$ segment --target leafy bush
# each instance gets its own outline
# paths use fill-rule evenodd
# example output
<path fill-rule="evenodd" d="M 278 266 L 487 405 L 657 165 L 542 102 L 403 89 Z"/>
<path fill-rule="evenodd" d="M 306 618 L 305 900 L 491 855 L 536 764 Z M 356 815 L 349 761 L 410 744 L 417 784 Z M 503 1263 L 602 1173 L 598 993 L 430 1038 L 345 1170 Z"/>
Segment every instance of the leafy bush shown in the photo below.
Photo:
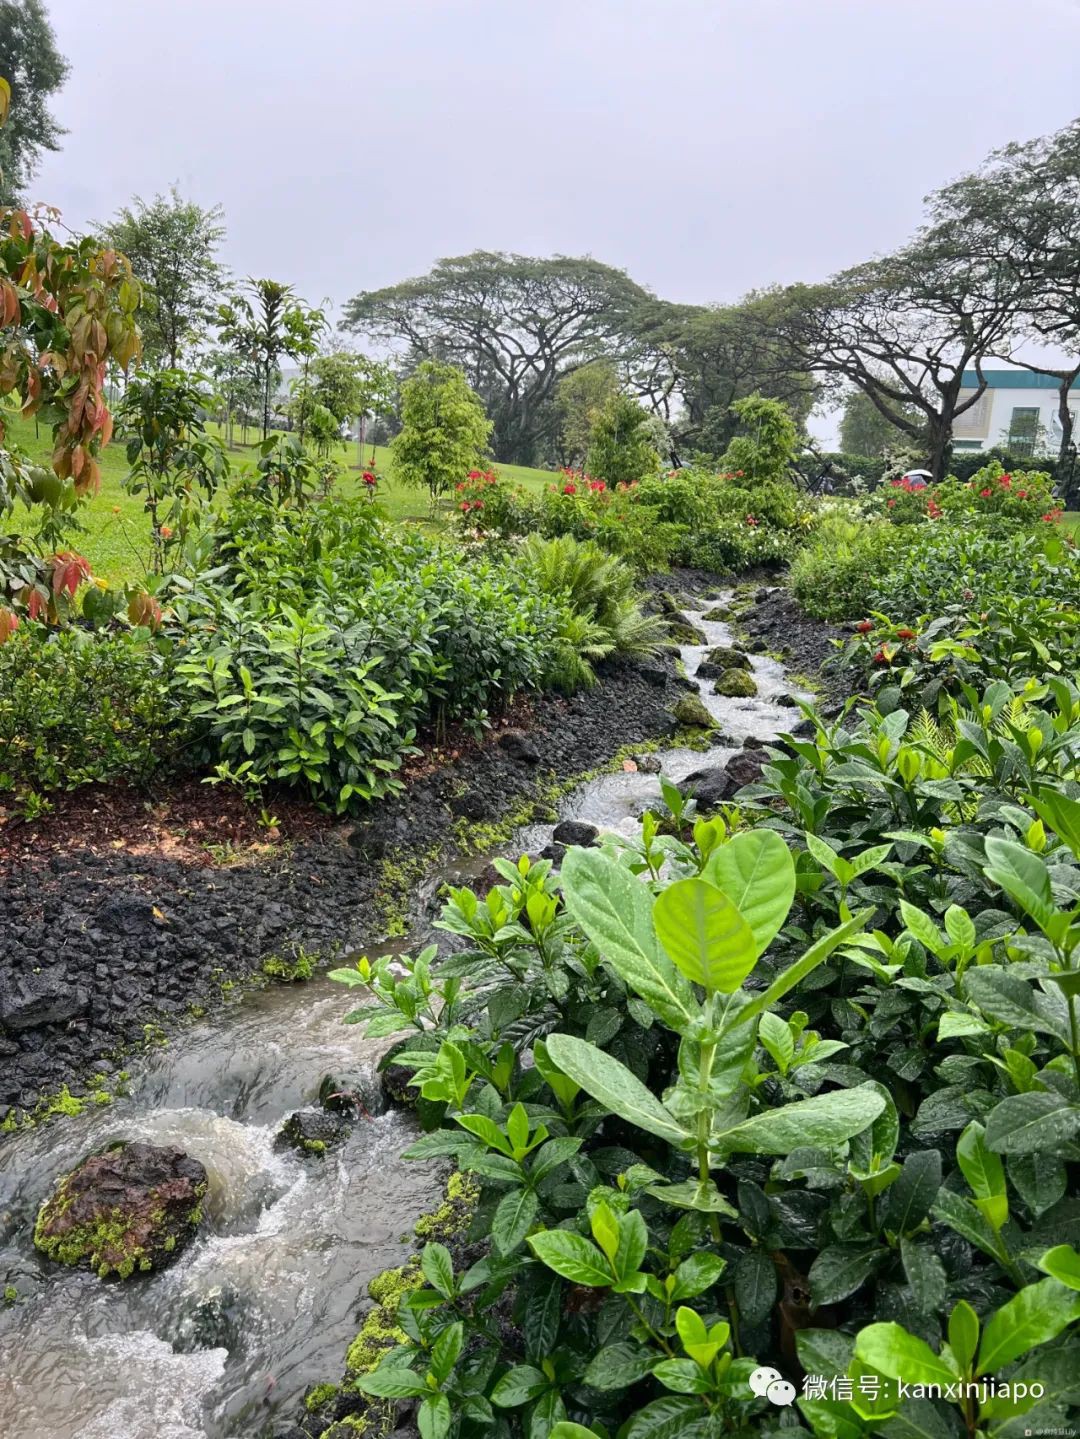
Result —
<path fill-rule="evenodd" d="M 1028 471 L 1006 472 L 997 461 L 991 461 L 964 484 L 951 475 L 942 485 L 932 486 L 902 478 L 894 479 L 876 493 L 866 507 L 868 513 L 877 514 L 895 524 L 911 524 L 927 521 L 944 520 L 980 528 L 983 532 L 1003 534 L 1037 521 L 1054 522 L 1061 514 L 1053 499 L 1050 476 L 1044 472 Z"/>
<path fill-rule="evenodd" d="M 861 523 L 832 512 L 823 518 L 814 536 L 793 558 L 790 575 L 791 587 L 803 608 L 810 614 L 822 619 L 835 620 L 864 615 L 871 609 L 879 576 L 896 553 L 896 535 L 890 526 L 882 523 Z"/>
<path fill-rule="evenodd" d="M 612 486 L 637 481 L 656 470 L 659 464 L 659 456 L 652 443 L 651 417 L 638 402 L 620 393 L 612 396 L 603 404 L 592 422 L 586 465 L 586 469 Z"/>
<path fill-rule="evenodd" d="M 560 621 L 560 606 L 539 593 L 513 563 L 464 559 L 458 551 L 416 534 L 387 529 L 370 511 L 327 499 L 298 514 L 251 500 L 240 506 L 216 535 L 207 571 L 173 594 L 177 686 L 202 724 L 204 757 L 250 785 L 269 781 L 306 788 L 319 802 L 340 810 L 399 788 L 396 772 L 412 748 L 418 726 L 465 719 L 477 727 L 522 688 L 539 686 L 551 660 Z"/>
<path fill-rule="evenodd" d="M 23 801 L 46 790 L 70 790 L 88 782 L 116 780 L 143 781 L 174 752 L 183 739 L 184 721 L 171 694 L 162 659 L 144 635 L 125 633 L 95 634 L 79 629 L 52 631 L 27 621 L 0 648 L 0 790 L 13 792 Z"/>
<path fill-rule="evenodd" d="M 1072 905 L 1080 888 L 1080 805 L 1063 794 L 1076 769 L 1077 688 L 1055 681 L 1054 696 L 1027 700 L 998 685 L 951 733 L 899 710 L 834 725 L 772 753 L 761 784 L 744 794 L 741 831 L 701 817 L 668 786 L 669 818 L 646 814 L 638 839 L 568 853 L 558 884 L 548 863 L 497 863 L 502 882 L 484 899 L 453 889 L 441 923 L 466 946 L 437 966 L 434 946 L 416 959 L 365 961 L 333 976 L 375 996 L 348 1017 L 375 1035 L 411 1034 L 392 1062 L 410 1072 L 431 1131 L 406 1152 L 415 1158 L 451 1155 L 482 1187 L 470 1238 L 486 1248 L 463 1273 L 440 1244 L 421 1255 L 422 1285 L 400 1300 L 400 1340 L 357 1385 L 369 1396 L 418 1398 L 422 1432 L 533 1434 L 694 1434 L 774 1432 L 776 1404 L 790 1402 L 750 1382 L 759 1365 L 807 1380 L 783 1427 L 828 1438 L 901 1431 L 995 1433 L 1011 1419 L 1034 1428 L 1061 1423 L 1080 1360 L 1080 1236 L 1068 1187 L 1080 1111 Z M 896 1381 L 971 1384 L 957 1408 L 950 1393 L 912 1402 Z"/>
<path fill-rule="evenodd" d="M 562 606 L 563 616 L 548 677 L 553 686 L 568 691 L 596 682 L 592 664 L 613 654 L 640 657 L 655 654 L 667 639 L 667 628 L 661 617 L 643 614 L 635 587 L 633 571 L 625 563 L 588 542 L 578 542 L 571 535 L 549 540 L 533 535 L 524 543 L 523 560 L 538 590 Z"/>
<path fill-rule="evenodd" d="M 787 407 L 779 401 L 755 394 L 734 402 L 731 408 L 738 418 L 741 432 L 732 439 L 720 462 L 721 469 L 736 472 L 744 476 L 748 487 L 756 489 L 758 484 L 780 482 L 788 479 L 791 464 L 799 448 L 798 429 Z"/>

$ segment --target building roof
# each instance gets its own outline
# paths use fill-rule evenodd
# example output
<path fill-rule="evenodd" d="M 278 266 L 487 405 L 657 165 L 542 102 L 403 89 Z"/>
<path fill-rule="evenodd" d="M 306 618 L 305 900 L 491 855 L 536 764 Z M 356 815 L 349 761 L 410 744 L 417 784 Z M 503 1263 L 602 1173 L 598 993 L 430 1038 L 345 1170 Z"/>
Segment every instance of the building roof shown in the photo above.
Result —
<path fill-rule="evenodd" d="M 1006 370 L 984 368 L 982 372 L 989 389 L 1057 390 L 1060 382 L 1056 377 L 1022 369 Z M 979 383 L 978 376 L 974 370 L 964 370 L 962 377 L 962 385 L 964 389 L 977 389 Z M 1080 377 L 1072 383 L 1071 389 L 1080 389 Z"/>

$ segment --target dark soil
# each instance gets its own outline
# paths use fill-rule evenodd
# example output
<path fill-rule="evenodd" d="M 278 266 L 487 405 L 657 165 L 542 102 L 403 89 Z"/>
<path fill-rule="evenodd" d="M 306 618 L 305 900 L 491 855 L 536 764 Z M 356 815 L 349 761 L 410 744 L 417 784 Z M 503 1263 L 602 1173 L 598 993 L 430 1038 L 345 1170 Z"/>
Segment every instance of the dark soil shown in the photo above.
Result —
<path fill-rule="evenodd" d="M 66 1082 L 76 1095 L 92 1070 L 107 1089 L 123 1050 L 143 1046 L 158 1024 L 167 1029 L 194 1007 L 220 1003 L 231 982 L 246 979 L 271 955 L 346 953 L 383 938 L 387 907 L 414 891 L 436 848 L 453 857 L 455 824 L 496 822 L 549 782 L 594 769 L 625 745 L 666 737 L 675 726 L 669 708 L 683 691 L 671 658 L 642 665 L 610 665 L 595 689 L 570 698 L 542 697 L 519 709 L 481 744 L 463 738 L 430 748 L 409 768 L 405 795 L 376 805 L 358 821 L 335 821 L 306 804 L 280 796 L 272 807 L 280 819 L 280 838 L 272 842 L 254 814 L 226 789 L 183 780 L 148 796 L 123 788 L 87 789 L 57 799 L 55 813 L 33 824 L 11 823 L 0 830 L 0 1122 L 31 1108 Z"/>

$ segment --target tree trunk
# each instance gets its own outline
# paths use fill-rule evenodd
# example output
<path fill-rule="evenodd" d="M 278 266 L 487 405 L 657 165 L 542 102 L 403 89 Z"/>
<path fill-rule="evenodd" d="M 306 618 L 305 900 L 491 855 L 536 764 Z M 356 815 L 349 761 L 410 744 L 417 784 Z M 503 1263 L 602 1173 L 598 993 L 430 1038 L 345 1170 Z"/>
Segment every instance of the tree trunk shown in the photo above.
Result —
<path fill-rule="evenodd" d="M 1061 379 L 1058 390 L 1058 416 L 1061 427 L 1061 438 L 1058 455 L 1058 466 L 1063 469 L 1068 461 L 1070 448 L 1073 438 L 1074 421 L 1069 403 L 1075 374 L 1071 374 Z"/>
<path fill-rule="evenodd" d="M 951 436 L 951 425 L 943 416 L 937 415 L 929 419 L 927 428 L 928 460 L 927 468 L 930 470 L 934 483 L 938 483 L 944 478 Z"/>

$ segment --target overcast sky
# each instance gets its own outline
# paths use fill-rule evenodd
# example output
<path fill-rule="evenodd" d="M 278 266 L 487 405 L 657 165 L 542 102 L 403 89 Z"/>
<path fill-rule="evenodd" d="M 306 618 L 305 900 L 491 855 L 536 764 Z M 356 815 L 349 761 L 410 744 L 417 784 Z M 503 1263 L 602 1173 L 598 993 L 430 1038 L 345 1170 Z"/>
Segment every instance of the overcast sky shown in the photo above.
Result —
<path fill-rule="evenodd" d="M 621 267 L 662 297 L 689 302 L 726 301 L 766 284 L 816 278 L 897 244 L 918 220 L 921 197 L 1001 144 L 1061 127 L 1079 112 L 1080 0 L 983 0 L 975 6 L 932 0 L 421 0 L 48 0 L 58 40 L 73 69 L 55 110 L 69 131 L 60 154 L 46 157 L 33 190 L 59 207 L 73 228 L 108 217 L 134 194 L 150 197 L 173 182 L 203 204 L 223 203 L 229 233 L 224 257 L 235 271 L 289 281 L 313 304 L 329 298 L 338 310 L 351 294 L 426 271 L 436 258 L 481 248 L 536 253 L 588 254 Z"/>

